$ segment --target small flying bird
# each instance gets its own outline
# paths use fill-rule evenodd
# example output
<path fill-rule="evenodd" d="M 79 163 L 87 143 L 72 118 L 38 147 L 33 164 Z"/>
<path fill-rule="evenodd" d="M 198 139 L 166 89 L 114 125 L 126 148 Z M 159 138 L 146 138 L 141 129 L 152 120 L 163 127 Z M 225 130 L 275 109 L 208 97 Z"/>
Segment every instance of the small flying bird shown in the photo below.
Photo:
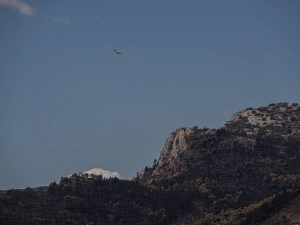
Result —
<path fill-rule="evenodd" d="M 116 54 L 121 55 L 123 53 L 121 51 L 117 49 L 113 49 L 115 55 Z"/>
<path fill-rule="evenodd" d="M 29 127 L 33 128 L 33 129 L 38 127 L 38 123 L 33 123 L 29 125 L 31 126 Z"/>

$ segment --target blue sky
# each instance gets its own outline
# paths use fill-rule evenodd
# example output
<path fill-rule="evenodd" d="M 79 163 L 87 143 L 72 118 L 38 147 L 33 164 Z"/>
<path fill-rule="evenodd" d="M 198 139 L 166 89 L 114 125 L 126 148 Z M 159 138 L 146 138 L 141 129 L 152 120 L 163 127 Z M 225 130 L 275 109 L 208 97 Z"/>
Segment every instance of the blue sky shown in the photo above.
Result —
<path fill-rule="evenodd" d="M 267 1 L 257 0 L 251 1 L 231 0 L 227 1 L 139 0 L 103 0 L 93 1 L 71 0 L 57 1 L 35 0 L 0 0 L 0 189 L 45 185 L 71 173 L 96 167 L 119 172 L 124 179 L 133 176 L 146 165 L 151 165 L 154 158 L 158 157 L 165 139 L 174 129 L 181 127 L 220 127 L 229 119 L 232 113 L 249 106 L 260 106 L 275 102 L 300 102 L 300 28 L 300 1 Z M 123 55 L 113 55 L 112 48 L 122 49 Z M 40 125 L 34 129 L 30 128 L 30 124 L 35 122 Z"/>

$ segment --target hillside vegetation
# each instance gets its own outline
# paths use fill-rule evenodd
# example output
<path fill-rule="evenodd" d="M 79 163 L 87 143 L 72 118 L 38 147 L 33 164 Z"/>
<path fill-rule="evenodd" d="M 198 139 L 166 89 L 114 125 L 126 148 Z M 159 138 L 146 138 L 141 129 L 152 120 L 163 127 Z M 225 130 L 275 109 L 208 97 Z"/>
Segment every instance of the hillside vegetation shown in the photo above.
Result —
<path fill-rule="evenodd" d="M 233 115 L 232 119 L 219 129 L 180 128 L 175 131 L 167 138 L 158 160 L 154 160 L 153 166 L 143 168 L 133 180 L 120 180 L 116 178 L 104 179 L 100 176 L 84 177 L 75 174 L 68 178 L 62 178 L 58 184 L 52 182 L 48 187 L 40 188 L 29 188 L 22 190 L 12 190 L 0 192 L 0 224 L 11 225 L 55 224 L 142 225 L 150 224 L 157 225 L 254 225 L 265 225 L 278 224 L 295 225 L 300 224 L 300 113 L 300 104 L 277 103 L 255 109 L 248 108 Z"/>

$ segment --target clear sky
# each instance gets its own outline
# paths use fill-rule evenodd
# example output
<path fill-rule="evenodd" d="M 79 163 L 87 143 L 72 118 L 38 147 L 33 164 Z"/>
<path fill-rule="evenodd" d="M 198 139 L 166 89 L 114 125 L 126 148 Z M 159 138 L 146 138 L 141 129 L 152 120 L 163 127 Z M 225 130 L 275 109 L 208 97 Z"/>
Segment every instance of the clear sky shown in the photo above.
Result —
<path fill-rule="evenodd" d="M 96 167 L 119 172 L 124 179 L 133 176 L 146 165 L 151 165 L 154 158 L 158 158 L 165 139 L 175 128 L 196 126 L 216 128 L 223 125 L 230 117 L 231 113 L 249 106 L 260 106 L 275 102 L 300 102 L 300 0 L 248 0 L 206 0 L 93 0 L 89 1 L 77 0 L 52 1 L 40 0 L 0 0 L 0 189 L 45 185 L 64 176 Z M 119 48 L 123 55 L 113 55 L 112 48 Z M 39 123 L 35 129 L 29 126 L 33 123 Z"/>

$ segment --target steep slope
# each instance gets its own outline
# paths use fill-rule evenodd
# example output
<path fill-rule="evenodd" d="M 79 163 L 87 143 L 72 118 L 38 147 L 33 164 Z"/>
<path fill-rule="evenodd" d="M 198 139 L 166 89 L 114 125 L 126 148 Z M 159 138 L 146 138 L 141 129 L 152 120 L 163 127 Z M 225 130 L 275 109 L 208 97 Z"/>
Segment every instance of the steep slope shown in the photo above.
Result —
<path fill-rule="evenodd" d="M 235 213 L 234 209 L 241 210 L 252 205 L 272 196 L 276 199 L 279 196 L 298 196 L 300 186 L 300 106 L 296 104 L 279 103 L 256 109 L 249 108 L 235 114 L 231 121 L 227 122 L 225 126 L 219 129 L 181 128 L 172 133 L 165 143 L 157 163 L 151 168 L 144 169 L 137 178 L 140 182 L 153 188 L 171 187 L 175 189 L 192 190 L 199 193 L 199 198 L 194 199 L 194 206 L 192 214 L 183 216 L 188 218 L 184 223 L 188 224 L 201 219 L 210 214 L 217 218 L 221 211 L 230 210 Z M 213 220 L 203 220 L 203 224 L 219 224 Z M 273 207 L 275 211 L 281 207 L 276 203 Z M 255 210 L 260 211 L 256 206 Z"/>
<path fill-rule="evenodd" d="M 223 161 L 232 156 L 238 159 L 243 155 L 246 159 L 253 158 L 270 158 L 279 160 L 286 156 L 297 157 L 299 153 L 297 150 L 300 138 L 300 106 L 297 104 L 290 105 L 286 103 L 279 103 L 256 109 L 249 108 L 233 115 L 233 119 L 227 123 L 223 128 L 216 129 L 181 128 L 172 133 L 165 143 L 157 164 L 151 171 L 142 171 L 139 178 L 144 178 L 148 176 L 158 179 L 162 179 L 174 177 L 186 173 L 190 174 L 195 171 L 190 168 L 198 170 L 196 174 L 200 175 L 207 172 L 213 164 L 209 162 L 209 166 L 204 165 L 209 161 L 209 154 L 213 157 L 221 156 L 221 158 L 213 158 L 214 161 L 218 160 Z M 194 162 L 196 158 L 203 163 Z M 289 165 L 294 162 L 293 160 Z"/>
<path fill-rule="evenodd" d="M 262 223 L 259 225 L 299 225 L 300 223 L 300 197 L 297 197 L 283 208 L 283 209 L 273 215 Z"/>

